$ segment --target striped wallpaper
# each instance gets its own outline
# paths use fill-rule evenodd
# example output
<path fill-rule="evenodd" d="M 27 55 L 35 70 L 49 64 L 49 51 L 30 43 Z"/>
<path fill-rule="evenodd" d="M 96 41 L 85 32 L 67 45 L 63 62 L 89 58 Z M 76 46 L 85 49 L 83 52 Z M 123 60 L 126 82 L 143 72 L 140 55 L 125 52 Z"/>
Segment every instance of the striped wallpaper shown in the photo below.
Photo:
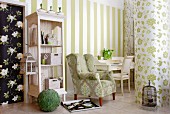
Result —
<path fill-rule="evenodd" d="M 64 35 L 65 49 L 65 53 L 66 55 L 72 53 L 78 53 L 82 54 L 89 53 L 93 54 L 94 56 L 101 55 L 101 51 L 105 48 L 107 49 L 111 49 L 115 50 L 114 52 L 114 56 L 123 56 L 123 10 L 117 7 L 109 6 L 102 3 L 96 2 L 92 0 L 62 0 L 62 10 L 64 13 L 66 17 L 65 22 Z M 49 10 L 51 5 L 52 6 L 54 11 L 58 11 L 57 2 L 57 0 L 17 0 L 19 1 L 28 3 L 28 14 L 32 13 L 36 11 L 36 9 L 40 8 L 40 3 L 43 3 L 43 8 L 47 10 Z"/>

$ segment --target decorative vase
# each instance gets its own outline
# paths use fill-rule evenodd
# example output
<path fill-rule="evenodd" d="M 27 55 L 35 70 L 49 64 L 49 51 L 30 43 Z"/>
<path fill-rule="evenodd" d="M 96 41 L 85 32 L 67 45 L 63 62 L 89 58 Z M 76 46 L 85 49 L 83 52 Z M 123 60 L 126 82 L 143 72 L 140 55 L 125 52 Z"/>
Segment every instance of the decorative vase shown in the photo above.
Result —
<path fill-rule="evenodd" d="M 101 60 L 101 56 L 98 55 L 97 58 L 98 56 L 98 60 Z"/>

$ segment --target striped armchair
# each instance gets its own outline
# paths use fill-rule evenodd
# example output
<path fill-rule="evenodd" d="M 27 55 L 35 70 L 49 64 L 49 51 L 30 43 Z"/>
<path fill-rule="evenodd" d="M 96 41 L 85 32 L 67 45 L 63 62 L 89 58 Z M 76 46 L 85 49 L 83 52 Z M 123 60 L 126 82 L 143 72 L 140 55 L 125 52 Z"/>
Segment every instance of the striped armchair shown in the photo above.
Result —
<path fill-rule="evenodd" d="M 94 64 L 94 57 L 90 54 L 86 54 L 83 56 L 82 56 L 78 54 L 70 54 L 66 57 L 70 71 L 72 78 L 74 89 L 74 97 L 75 101 L 77 99 L 77 95 L 81 95 L 89 97 L 89 96 L 94 97 L 99 97 L 99 103 L 101 107 L 102 105 L 102 98 L 108 95 L 112 94 L 113 96 L 113 100 L 115 100 L 115 96 L 116 88 L 115 80 L 111 77 L 111 72 L 102 71 L 98 72 L 96 70 Z"/>

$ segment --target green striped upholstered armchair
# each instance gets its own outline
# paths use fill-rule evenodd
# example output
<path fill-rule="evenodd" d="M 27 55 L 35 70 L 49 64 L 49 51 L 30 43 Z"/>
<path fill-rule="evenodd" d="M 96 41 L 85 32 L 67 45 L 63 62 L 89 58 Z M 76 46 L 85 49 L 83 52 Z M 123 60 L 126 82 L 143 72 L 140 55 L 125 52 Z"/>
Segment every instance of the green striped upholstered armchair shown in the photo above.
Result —
<path fill-rule="evenodd" d="M 84 56 L 77 54 L 69 54 L 66 58 L 70 71 L 74 88 L 74 97 L 75 101 L 77 99 L 77 95 L 81 95 L 89 97 L 89 96 L 94 97 L 99 97 L 99 103 L 101 107 L 102 105 L 102 98 L 108 95 L 112 94 L 113 96 L 113 100 L 115 100 L 115 96 L 116 88 L 115 80 L 111 77 L 111 72 L 103 71 L 97 72 L 94 65 L 94 57 L 90 54 L 85 54 Z"/>

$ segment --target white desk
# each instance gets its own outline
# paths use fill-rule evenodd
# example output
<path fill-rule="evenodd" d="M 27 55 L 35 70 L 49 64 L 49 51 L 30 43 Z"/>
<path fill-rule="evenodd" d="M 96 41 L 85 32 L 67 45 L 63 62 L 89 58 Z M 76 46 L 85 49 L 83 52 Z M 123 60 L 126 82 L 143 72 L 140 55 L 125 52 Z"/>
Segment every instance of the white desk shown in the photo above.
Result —
<path fill-rule="evenodd" d="M 97 60 L 96 62 L 95 60 L 95 65 L 96 69 L 101 70 L 105 70 L 112 71 L 117 70 L 121 70 L 123 64 L 122 61 L 118 60 Z M 132 62 L 130 68 L 130 69 L 134 69 L 134 62 Z"/>
<path fill-rule="evenodd" d="M 117 70 L 121 70 L 123 63 L 111 63 L 113 64 L 109 64 L 109 71 L 110 71 L 113 70 L 111 71 Z"/>
<path fill-rule="evenodd" d="M 110 71 L 117 70 L 121 70 L 122 66 L 122 62 L 119 60 L 100 60 L 96 62 L 95 65 L 96 69 L 99 70 L 105 70 Z"/>
<path fill-rule="evenodd" d="M 122 59 L 121 57 L 122 60 L 117 60 L 117 57 L 115 61 L 115 57 L 114 60 L 97 60 L 96 59 L 95 66 L 97 70 L 102 70 L 100 71 L 104 70 L 109 71 L 114 71 L 114 74 L 116 71 L 116 74 L 118 70 L 118 73 L 121 69 L 123 65 L 123 57 Z M 134 61 L 133 63 L 132 61 L 130 68 L 130 69 L 134 69 L 135 65 Z M 130 80 L 133 80 L 132 82 L 134 86 L 134 82 L 135 80 L 134 79 L 134 75 L 132 76 L 130 75 L 132 74 L 128 74 L 132 77 L 129 78 L 133 78 L 133 79 Z"/>

